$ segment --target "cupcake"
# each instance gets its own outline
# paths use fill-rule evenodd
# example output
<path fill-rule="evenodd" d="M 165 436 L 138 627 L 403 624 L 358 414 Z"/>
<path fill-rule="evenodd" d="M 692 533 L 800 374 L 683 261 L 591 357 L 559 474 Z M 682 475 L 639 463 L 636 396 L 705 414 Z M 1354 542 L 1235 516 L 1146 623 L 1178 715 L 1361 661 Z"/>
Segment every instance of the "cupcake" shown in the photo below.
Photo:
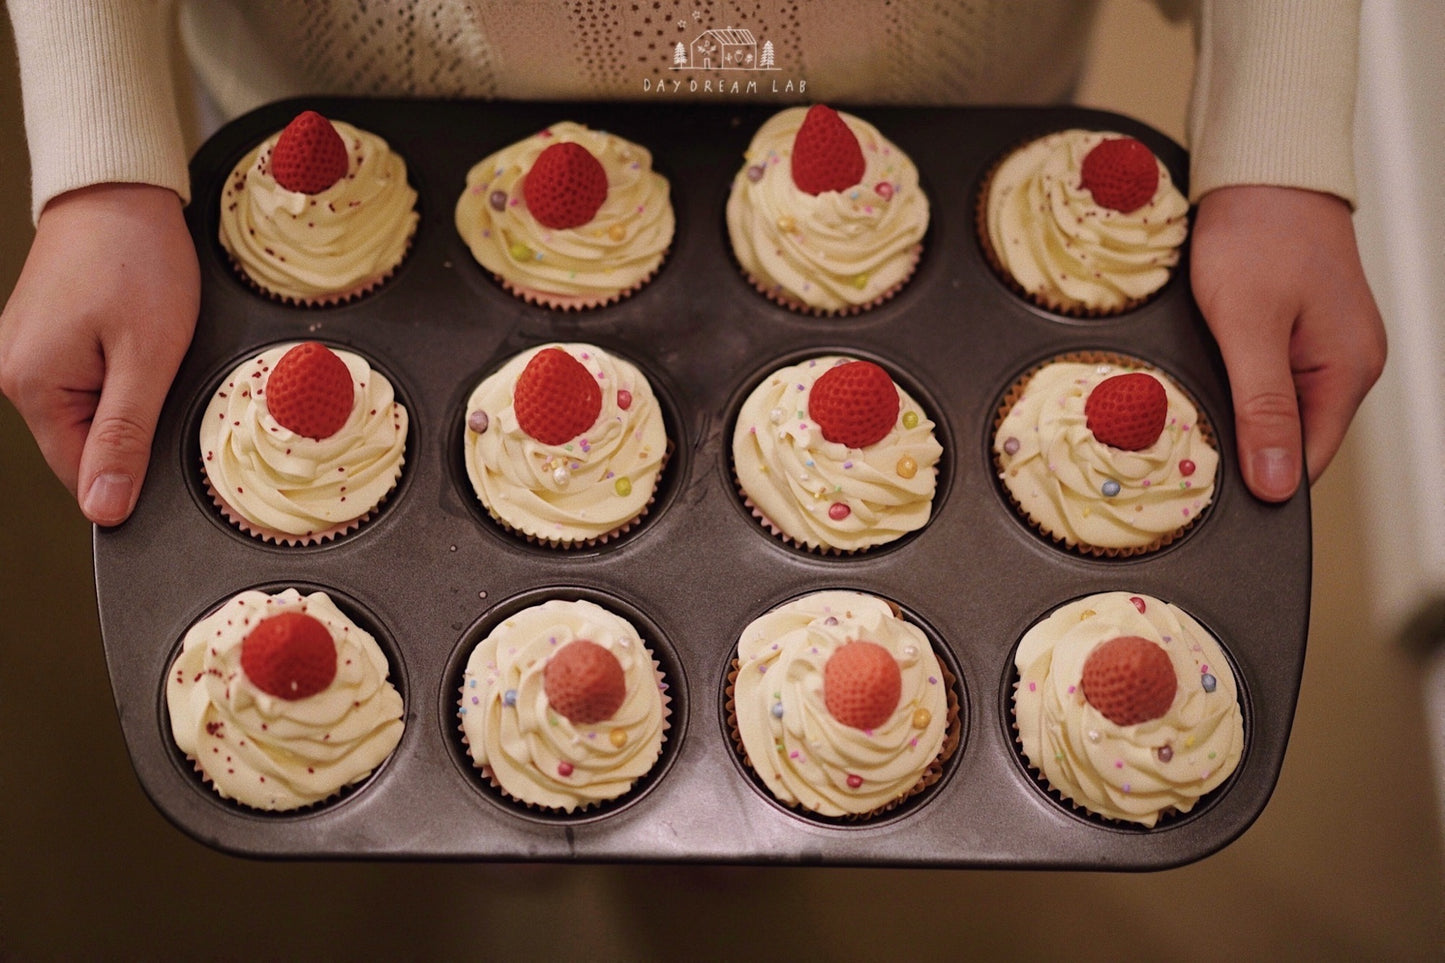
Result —
<path fill-rule="evenodd" d="M 242 530 L 265 540 L 289 545 L 317 543 L 351 531 L 370 518 L 395 487 L 402 472 L 408 428 L 408 410 L 395 399 L 392 384 L 360 355 L 313 342 L 276 345 L 250 358 L 233 370 L 215 391 L 203 415 L 199 435 L 203 472 L 210 496 L 226 518 Z"/>
<path fill-rule="evenodd" d="M 415 192 L 408 183 L 405 162 L 378 136 L 341 121 L 330 121 L 314 111 L 304 111 L 279 132 L 250 151 L 231 172 L 221 196 L 219 238 L 238 274 L 260 291 L 281 301 L 309 306 L 341 303 L 369 292 L 391 276 L 408 252 L 418 221 Z"/>
<path fill-rule="evenodd" d="M 1143 142 L 1116 133 L 1069 129 L 1040 137 L 1009 153 L 987 178 L 978 201 L 978 232 L 986 259 L 1005 282 L 1036 305 L 1061 314 L 1083 317 L 1113 316 L 1144 303 L 1168 282 L 1180 260 L 1180 249 L 1188 234 L 1188 201 L 1174 185 L 1167 169 Z"/>
<path fill-rule="evenodd" d="M 477 261 L 509 291 L 527 301 L 552 308 L 586 308 L 612 303 L 638 290 L 654 276 L 671 245 L 675 223 L 667 179 L 652 169 L 650 151 L 619 136 L 563 121 L 491 155 L 471 168 L 454 212 L 457 230 Z"/>
<path fill-rule="evenodd" d="M 1105 353 L 1079 353 L 1048 362 L 1021 378 L 1009 391 L 999 409 L 992 444 L 998 476 L 1010 500 L 1033 528 L 1052 541 L 1087 555 L 1116 557 L 1148 553 L 1174 541 L 1195 524 L 1213 498 L 1219 458 L 1208 426 L 1193 403 L 1168 376 L 1137 361 Z"/>
<path fill-rule="evenodd" d="M 741 634 L 725 703 L 734 741 L 746 763 L 779 802 L 822 816 L 861 818 L 882 814 L 936 783 L 961 740 L 961 723 L 952 678 L 919 628 L 901 618 L 896 607 L 877 597 L 850 591 L 822 591 L 791 601 L 754 620 Z"/>
<path fill-rule="evenodd" d="M 256 810 L 292 811 L 327 801 L 370 775 L 395 749 L 403 733 L 403 699 L 389 680 L 389 663 L 373 636 L 350 620 L 323 591 L 304 596 L 293 588 L 274 595 L 255 590 L 241 592 L 190 628 L 166 680 L 166 701 L 174 743 L 219 795 Z"/>
<path fill-rule="evenodd" d="M 785 541 L 815 551 L 849 554 L 884 544 L 923 527 L 930 520 L 941 448 L 934 434 L 934 425 L 921 406 L 878 365 L 870 361 L 827 355 L 781 368 L 768 376 L 745 398 L 734 429 L 732 448 L 735 478 L 747 507 L 767 529 Z"/>
<path fill-rule="evenodd" d="M 1023 635 L 1014 658 L 1018 676 L 1013 698 L 1014 721 L 1019 749 L 1041 783 L 1074 807 L 1108 820 L 1153 826 L 1170 814 L 1190 812 L 1203 795 L 1222 785 L 1238 766 L 1243 750 L 1243 724 L 1234 675 L 1217 642 L 1196 620 L 1175 606 L 1149 596 L 1114 591 L 1086 597 L 1060 607 Z"/>
<path fill-rule="evenodd" d="M 784 109 L 760 126 L 745 153 L 745 164 L 734 178 L 725 211 L 732 251 L 750 283 L 773 301 L 798 311 L 822 315 L 849 315 L 881 303 L 896 293 L 913 274 L 929 221 L 929 202 L 919 184 L 918 171 L 908 156 L 865 121 L 822 105 Z"/>
<path fill-rule="evenodd" d="M 670 715 L 665 679 L 651 652 L 629 621 L 589 601 L 552 600 L 519 611 L 496 626 L 469 654 L 462 679 L 459 704 L 460 727 L 470 759 L 502 794 L 526 806 L 569 813 L 620 798 L 653 769 L 661 754 Z"/>
<path fill-rule="evenodd" d="M 466 471 L 482 507 L 504 527 L 534 542 L 559 547 L 594 546 L 624 533 L 649 511 L 670 447 L 661 408 L 645 376 L 633 365 L 591 344 L 547 344 L 519 353 L 481 381 L 468 398 L 462 445 Z"/>

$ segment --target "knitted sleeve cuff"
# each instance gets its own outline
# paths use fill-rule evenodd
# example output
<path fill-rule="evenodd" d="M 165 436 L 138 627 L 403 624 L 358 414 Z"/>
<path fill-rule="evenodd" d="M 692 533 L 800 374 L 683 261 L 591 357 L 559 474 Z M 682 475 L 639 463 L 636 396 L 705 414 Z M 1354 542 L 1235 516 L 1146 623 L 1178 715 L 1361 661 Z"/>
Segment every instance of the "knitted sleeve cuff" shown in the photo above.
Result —
<path fill-rule="evenodd" d="M 1357 69 L 1359 6 L 1357 0 L 1248 0 L 1203 0 L 1199 12 L 1199 56 L 1190 108 L 1191 202 L 1220 186 L 1243 184 L 1290 186 L 1331 193 L 1355 205 L 1356 193 L 1353 157 L 1353 119 Z"/>
<path fill-rule="evenodd" d="M 172 189 L 185 201 L 190 200 L 187 160 L 170 69 L 169 41 L 172 31 L 172 2 L 165 0 L 7 0 L 18 48 L 25 126 L 31 162 L 32 216 L 36 218 L 49 200 L 64 192 L 97 183 L 145 183 Z"/>

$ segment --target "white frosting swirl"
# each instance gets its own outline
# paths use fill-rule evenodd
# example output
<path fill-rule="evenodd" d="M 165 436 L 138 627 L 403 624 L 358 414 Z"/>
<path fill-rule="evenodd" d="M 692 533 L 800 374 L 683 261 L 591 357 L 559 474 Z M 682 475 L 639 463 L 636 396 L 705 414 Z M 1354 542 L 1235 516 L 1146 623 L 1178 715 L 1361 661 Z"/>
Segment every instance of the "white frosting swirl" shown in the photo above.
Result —
<path fill-rule="evenodd" d="M 1233 672 L 1215 639 L 1186 612 L 1149 596 L 1115 592 L 1089 596 L 1063 606 L 1028 631 L 1020 642 L 1015 659 L 1020 678 L 1013 697 L 1019 742 L 1028 761 L 1062 796 L 1103 817 L 1154 826 L 1162 814 L 1190 811 L 1201 796 L 1223 783 L 1239 764 L 1243 745 L 1243 724 Z M 1081 685 L 1084 663 L 1097 645 L 1121 636 L 1138 636 L 1160 645 L 1172 663 L 1179 688 L 1166 715 L 1148 722 L 1117 726 L 1085 700 Z"/>
<path fill-rule="evenodd" d="M 388 275 L 402 261 L 417 226 L 416 193 L 408 184 L 405 162 L 378 136 L 341 121 L 331 121 L 348 150 L 348 173 L 328 189 L 314 195 L 287 190 L 274 181 L 269 162 L 279 131 L 249 152 L 233 171 L 222 192 L 219 234 L 222 246 L 253 281 L 274 294 L 299 300 L 324 300 L 365 290 Z"/>
<path fill-rule="evenodd" d="M 830 368 L 852 359 L 824 355 L 779 370 L 764 380 L 744 401 L 733 434 L 733 465 L 741 489 L 770 524 L 786 536 L 808 547 L 855 551 L 888 542 L 922 527 L 929 520 L 936 486 L 936 466 L 942 452 L 931 421 L 916 401 L 899 387 L 900 410 L 894 426 L 881 441 L 861 449 L 825 440 L 817 423 L 807 416 L 811 386 Z"/>
<path fill-rule="evenodd" d="M 792 601 L 758 618 L 745 629 L 739 641 L 733 707 L 738 733 L 751 766 L 778 800 L 829 816 L 872 813 L 912 793 L 926 770 L 940 755 L 950 723 L 947 680 L 925 633 L 898 617 L 887 601 L 857 592 L 823 591 Z M 858 639 L 881 645 L 896 659 L 903 680 L 900 703 L 885 723 L 868 732 L 839 723 L 827 710 L 823 690 L 824 667 L 835 649 Z"/>
<path fill-rule="evenodd" d="M 262 810 L 291 810 L 320 802 L 368 776 L 396 747 L 404 731 L 402 698 L 390 682 L 387 659 L 372 636 L 345 616 L 324 592 L 303 596 L 294 588 L 273 596 L 257 590 L 242 592 L 187 630 L 181 651 L 168 676 L 165 695 L 175 744 L 192 760 L 221 796 Z M 325 690 L 296 701 L 275 697 L 257 688 L 241 668 L 242 642 L 262 620 L 290 610 L 310 615 L 325 625 L 337 647 L 336 677 Z"/>
<path fill-rule="evenodd" d="M 588 343 L 544 344 L 518 354 L 477 386 L 468 399 L 464 444 L 467 473 L 483 506 L 504 524 L 527 535 L 549 542 L 570 543 L 602 538 L 618 531 L 645 512 L 652 497 L 669 447 L 661 409 L 647 379 L 635 366 Z M 560 445 L 548 445 L 529 436 L 518 423 L 512 397 L 519 376 L 534 355 L 548 347 L 559 347 L 583 364 L 602 386 L 601 410 L 592 427 L 576 439 Z M 474 413 L 485 414 L 485 430 L 477 431 Z"/>
<path fill-rule="evenodd" d="M 1050 306 L 1065 310 L 1111 311 L 1121 309 L 1154 293 L 1169 279 L 1188 231 L 1188 201 L 1173 183 L 1166 167 L 1158 160 L 1159 184 L 1150 202 L 1127 214 L 1099 205 L 1081 182 L 1082 159 L 1101 141 L 1124 135 L 1073 129 L 1056 132 L 1029 143 L 1006 158 L 991 178 L 986 219 L 989 243 L 999 263 L 1024 290 Z"/>
<path fill-rule="evenodd" d="M 809 194 L 796 187 L 790 174 L 793 143 L 809 108 L 792 107 L 775 114 L 757 130 L 745 154 L 746 163 L 735 176 L 725 210 L 732 248 L 743 270 L 757 283 L 784 298 L 821 311 L 842 311 L 869 305 L 892 291 L 912 274 L 929 221 L 929 201 L 919 186 L 918 172 L 910 158 L 869 123 L 845 112 L 838 115 L 859 140 L 867 168 L 859 184 L 847 190 Z"/>
<path fill-rule="evenodd" d="M 298 539 L 329 534 L 369 514 L 395 486 L 402 470 L 408 426 L 408 411 L 395 400 L 391 383 L 358 354 L 332 348 L 350 370 L 357 395 L 345 425 L 332 436 L 318 440 L 302 436 L 277 423 L 265 405 L 265 389 L 271 370 L 294 343 L 271 347 L 237 367 L 216 390 L 202 418 L 199 434 L 204 471 L 216 495 L 262 535 Z"/>
<path fill-rule="evenodd" d="M 1212 499 L 1219 456 L 1200 429 L 1197 409 L 1169 378 L 1151 371 L 1164 387 L 1168 407 L 1165 427 L 1158 441 L 1142 451 L 1126 451 L 1100 443 L 1088 428 L 1084 408 L 1090 391 L 1106 378 L 1135 369 L 1112 364 L 1054 362 L 1036 372 L 995 432 L 993 446 L 1003 483 L 1022 509 L 1044 532 L 1078 546 L 1120 550 L 1144 548 L 1192 524 Z"/>
<path fill-rule="evenodd" d="M 634 288 L 654 275 L 673 239 L 675 221 L 667 179 L 652 170 L 649 150 L 605 131 L 593 130 L 573 122 L 561 122 L 489 156 L 468 170 L 465 189 L 455 205 L 455 227 L 480 264 L 516 289 L 556 296 L 559 302 L 597 303 Z M 589 223 L 576 228 L 554 230 L 538 223 L 526 207 L 520 184 L 544 148 L 563 141 L 581 144 L 603 165 L 608 181 L 607 198 Z"/>
<path fill-rule="evenodd" d="M 509 795 L 527 804 L 569 811 L 619 797 L 652 768 L 660 755 L 669 713 L 662 674 L 635 628 L 623 618 L 589 601 L 552 600 L 520 611 L 494 628 L 471 652 L 464 672 L 459 707 L 460 723 L 473 761 Z M 627 685 L 624 701 L 608 720 L 593 724 L 576 724 L 550 709 L 543 674 L 550 656 L 573 640 L 588 639 L 617 657 Z"/>

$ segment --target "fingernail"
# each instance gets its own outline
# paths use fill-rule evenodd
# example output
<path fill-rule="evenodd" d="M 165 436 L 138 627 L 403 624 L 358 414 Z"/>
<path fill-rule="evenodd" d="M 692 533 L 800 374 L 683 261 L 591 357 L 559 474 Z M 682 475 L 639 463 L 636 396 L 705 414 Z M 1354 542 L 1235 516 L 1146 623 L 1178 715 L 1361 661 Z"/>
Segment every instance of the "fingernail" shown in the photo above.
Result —
<path fill-rule="evenodd" d="M 1265 493 L 1281 498 L 1287 498 L 1293 493 L 1297 483 L 1293 460 L 1288 450 L 1276 447 L 1262 449 L 1256 452 L 1252 458 L 1251 465 L 1255 486 Z"/>
<path fill-rule="evenodd" d="M 130 510 L 134 482 L 129 475 L 118 473 L 102 473 L 93 479 L 82 504 L 82 510 L 88 518 L 100 525 L 117 524 L 125 519 Z"/>

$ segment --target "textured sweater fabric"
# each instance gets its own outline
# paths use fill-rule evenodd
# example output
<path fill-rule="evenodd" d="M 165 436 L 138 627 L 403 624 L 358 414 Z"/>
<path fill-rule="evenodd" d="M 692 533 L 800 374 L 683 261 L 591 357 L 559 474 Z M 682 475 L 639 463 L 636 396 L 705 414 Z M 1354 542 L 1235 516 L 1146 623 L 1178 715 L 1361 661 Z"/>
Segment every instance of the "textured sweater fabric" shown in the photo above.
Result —
<path fill-rule="evenodd" d="M 327 94 L 515 99 L 645 99 L 666 85 L 671 95 L 717 101 L 727 96 L 702 83 L 673 88 L 678 63 L 705 68 L 729 52 L 729 37 L 741 30 L 762 43 L 778 74 L 800 83 L 771 92 L 771 80 L 751 95 L 783 101 L 846 104 L 1040 104 L 1066 101 L 1083 68 L 1097 0 L 842 0 L 790 3 L 561 0 L 523 5 L 477 0 L 7 0 L 16 35 L 32 173 L 33 214 L 59 193 L 98 182 L 138 182 L 165 186 L 189 200 L 187 162 L 169 58 L 177 33 L 203 89 L 228 117 L 280 97 Z M 1155 0 L 1166 15 L 1195 20 L 1198 57 L 1188 125 L 1191 201 L 1224 184 L 1299 186 L 1355 200 L 1352 141 L 1359 12 L 1358 0 Z"/>

